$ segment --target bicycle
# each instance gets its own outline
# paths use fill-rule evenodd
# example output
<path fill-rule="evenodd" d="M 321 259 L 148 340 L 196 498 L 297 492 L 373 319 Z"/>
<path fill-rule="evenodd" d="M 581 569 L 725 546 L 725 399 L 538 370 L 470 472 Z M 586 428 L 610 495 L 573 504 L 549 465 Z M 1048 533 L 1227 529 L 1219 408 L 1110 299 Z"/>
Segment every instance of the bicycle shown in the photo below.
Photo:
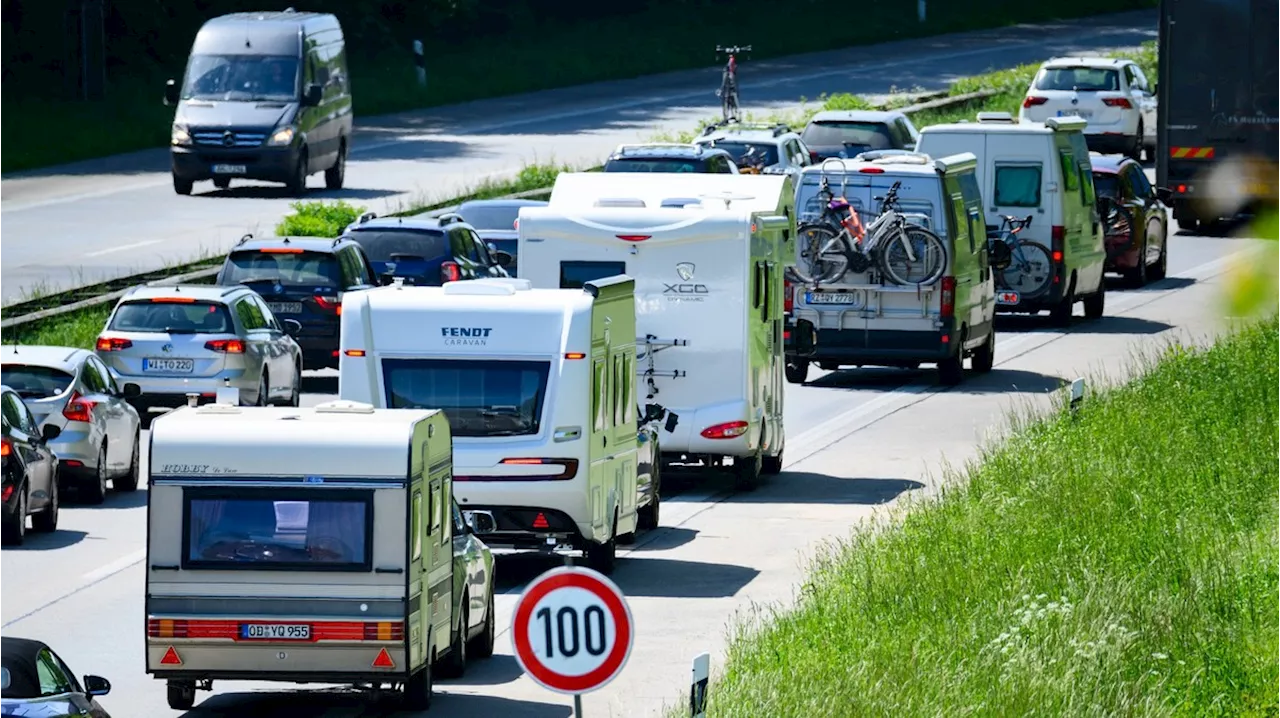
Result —
<path fill-rule="evenodd" d="M 753 46 L 737 46 L 725 47 L 716 45 L 717 57 L 720 52 L 728 53 L 728 57 L 726 65 L 722 75 L 722 84 L 716 95 L 721 99 L 722 109 L 722 117 L 725 122 L 740 119 L 739 111 L 740 107 L 737 80 L 737 54 L 751 51 Z"/>
<path fill-rule="evenodd" d="M 857 212 L 844 196 L 835 197 L 824 174 L 817 193 L 824 210 L 819 220 L 801 223 L 797 233 L 801 241 L 801 259 L 809 268 L 809 277 L 793 267 L 790 274 L 801 283 L 817 285 L 839 281 L 849 272 L 864 273 L 876 264 L 883 276 L 899 286 L 933 284 L 941 278 L 946 268 L 946 249 L 941 239 L 929 229 L 909 222 L 900 208 L 897 194 L 902 182 L 895 182 L 883 197 L 873 197 L 882 204 L 880 214 L 870 225 L 864 226 Z"/>
<path fill-rule="evenodd" d="M 1033 214 L 1022 218 L 1003 214 L 1000 231 L 988 236 L 988 249 L 991 267 L 998 275 L 1000 288 L 1016 291 L 1021 299 L 1033 299 L 1045 293 L 1050 287 L 1053 276 L 1053 267 L 1050 250 L 1039 243 L 1023 240 L 1019 234 L 1032 223 Z"/>

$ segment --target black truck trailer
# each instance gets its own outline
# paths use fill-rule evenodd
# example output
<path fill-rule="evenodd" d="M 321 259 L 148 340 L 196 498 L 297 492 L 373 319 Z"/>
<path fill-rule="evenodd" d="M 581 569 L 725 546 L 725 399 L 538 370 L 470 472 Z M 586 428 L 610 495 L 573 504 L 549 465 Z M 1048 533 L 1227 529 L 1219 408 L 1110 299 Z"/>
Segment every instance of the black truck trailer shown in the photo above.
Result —
<path fill-rule="evenodd" d="M 1174 217 L 1181 227 L 1194 230 L 1200 223 L 1255 210 L 1257 202 L 1275 203 L 1280 130 L 1278 99 L 1280 95 L 1280 26 L 1277 0 L 1162 0 L 1160 5 L 1156 172 L 1158 186 L 1171 189 Z"/>

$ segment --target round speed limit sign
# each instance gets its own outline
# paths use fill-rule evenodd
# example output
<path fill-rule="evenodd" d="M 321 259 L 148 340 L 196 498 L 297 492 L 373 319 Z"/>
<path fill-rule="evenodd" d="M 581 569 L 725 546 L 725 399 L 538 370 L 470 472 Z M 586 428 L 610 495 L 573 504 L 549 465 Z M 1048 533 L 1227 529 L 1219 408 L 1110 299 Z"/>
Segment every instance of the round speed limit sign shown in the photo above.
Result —
<path fill-rule="evenodd" d="M 524 671 L 536 682 L 553 691 L 569 694 L 585 693 L 602 687 L 618 675 L 629 657 L 634 634 L 631 614 L 620 589 L 602 574 L 587 568 L 567 566 L 548 571 L 532 582 L 522 595 L 515 609 L 511 633 L 515 657 Z"/>

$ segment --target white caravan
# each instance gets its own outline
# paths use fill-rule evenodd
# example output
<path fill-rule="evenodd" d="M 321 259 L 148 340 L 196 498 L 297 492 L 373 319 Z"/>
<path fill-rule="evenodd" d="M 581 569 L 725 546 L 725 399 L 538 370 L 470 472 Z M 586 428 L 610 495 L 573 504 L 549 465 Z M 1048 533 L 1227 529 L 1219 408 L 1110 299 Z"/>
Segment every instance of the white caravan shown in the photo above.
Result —
<path fill-rule="evenodd" d="M 650 401 L 658 401 L 680 421 L 668 420 L 662 439 L 662 460 L 669 464 L 698 462 L 717 467 L 731 457 L 740 489 L 754 488 L 763 474 L 775 474 L 781 471 L 784 441 L 783 271 L 795 257 L 791 218 L 772 211 L 775 203 L 791 206 L 790 178 L 715 176 L 710 186 L 727 179 L 785 180 L 786 198 L 773 194 L 767 211 L 728 209 L 718 202 L 662 207 L 662 195 L 625 196 L 626 186 L 594 188 L 611 194 L 612 207 L 552 205 L 521 210 L 518 233 L 522 276 L 541 288 L 574 288 L 599 277 L 623 273 L 635 278 L 639 392 Z M 669 198 L 697 195 L 697 186 L 675 187 Z"/>
<path fill-rule="evenodd" d="M 446 413 L 453 436 L 454 491 L 462 510 L 492 512 L 497 526 L 481 535 L 486 544 L 498 549 L 554 549 L 559 546 L 585 551 L 589 564 L 605 573 L 612 570 L 617 542 L 657 523 L 657 487 L 638 447 L 635 387 L 635 303 L 631 278 L 614 276 L 585 283 L 573 291 L 532 289 L 528 281 L 508 278 L 450 282 L 441 287 L 388 286 L 346 295 L 341 322 L 339 397 L 389 408 L 435 408 Z"/>
<path fill-rule="evenodd" d="M 559 174 L 548 202 L 551 207 L 562 209 L 605 207 L 669 207 L 700 206 L 739 209 L 768 212 L 790 218 L 794 217 L 795 185 L 790 175 L 741 175 L 698 173 L 619 173 L 580 172 Z"/>

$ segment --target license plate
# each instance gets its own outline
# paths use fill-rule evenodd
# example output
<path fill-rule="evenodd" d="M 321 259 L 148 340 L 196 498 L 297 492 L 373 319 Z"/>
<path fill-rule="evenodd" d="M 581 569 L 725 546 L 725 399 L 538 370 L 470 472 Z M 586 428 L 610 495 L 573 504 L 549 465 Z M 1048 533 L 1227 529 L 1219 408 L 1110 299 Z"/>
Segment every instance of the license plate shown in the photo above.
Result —
<path fill-rule="evenodd" d="M 302 304 L 299 302 L 271 302 L 267 304 L 269 308 L 274 314 L 300 314 L 302 311 Z"/>
<path fill-rule="evenodd" d="M 250 623 L 248 624 L 241 624 L 240 637 L 247 640 L 311 640 L 311 624 L 268 624 Z"/>
<path fill-rule="evenodd" d="M 189 373 L 193 371 L 194 365 L 193 359 L 149 358 L 143 359 L 143 369 L 148 372 L 169 373 Z"/>
<path fill-rule="evenodd" d="M 1019 303 L 1020 297 L 1018 292 L 1010 291 L 1001 291 L 996 293 L 996 300 L 997 304 L 1006 305 L 1016 305 Z"/>
<path fill-rule="evenodd" d="M 1089 110 L 1061 110 L 1056 114 L 1060 117 L 1071 116 L 1078 116 L 1084 119 L 1088 119 L 1092 117 L 1093 112 Z"/>
<path fill-rule="evenodd" d="M 818 292 L 808 292 L 805 296 L 806 303 L 811 304 L 852 305 L 856 303 L 856 297 L 853 293 L 839 292 L 824 293 Z"/>
<path fill-rule="evenodd" d="M 219 164 L 215 164 L 212 168 L 213 173 L 218 174 L 244 174 L 248 171 L 246 165 Z"/>

